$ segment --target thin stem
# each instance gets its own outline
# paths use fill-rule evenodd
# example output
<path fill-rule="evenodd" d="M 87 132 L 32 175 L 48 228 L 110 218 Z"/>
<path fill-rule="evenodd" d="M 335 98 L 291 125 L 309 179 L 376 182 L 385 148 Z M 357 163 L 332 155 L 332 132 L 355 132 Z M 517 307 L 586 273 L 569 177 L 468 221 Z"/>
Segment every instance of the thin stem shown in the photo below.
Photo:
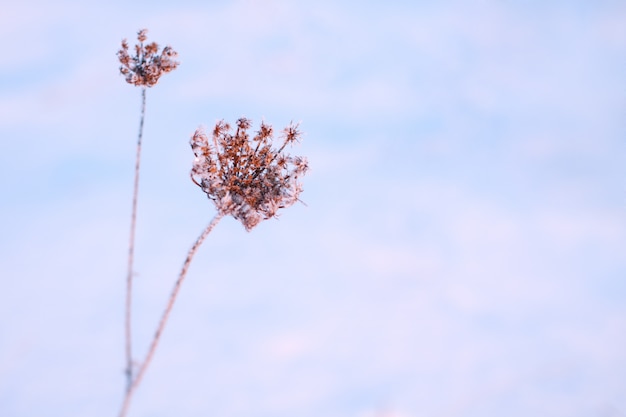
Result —
<path fill-rule="evenodd" d="M 146 102 L 146 88 L 142 87 L 142 98 L 140 122 L 136 153 L 135 170 L 134 186 L 132 204 L 131 225 L 130 230 L 129 247 L 128 264 L 126 286 L 125 321 L 125 334 L 126 372 L 125 370 L 127 384 L 126 388 L 127 392 L 131 387 L 133 376 L 132 346 L 131 341 L 132 337 L 131 326 L 132 283 L 134 273 L 133 268 L 134 258 L 135 236 L 137 207 L 140 167 L 142 141 Z"/>
<path fill-rule="evenodd" d="M 145 359 L 141 364 L 135 377 L 126 393 L 119 416 L 120 417 L 126 416 L 127 411 L 134 393 L 140 384 L 145 373 L 150 364 L 176 299 L 182 283 L 186 276 L 189 267 L 193 258 L 201 245 L 208 235 L 223 216 L 223 213 L 218 212 L 197 239 L 189 251 L 177 280 L 172 290 L 166 307 L 164 311 L 147 353 Z"/>

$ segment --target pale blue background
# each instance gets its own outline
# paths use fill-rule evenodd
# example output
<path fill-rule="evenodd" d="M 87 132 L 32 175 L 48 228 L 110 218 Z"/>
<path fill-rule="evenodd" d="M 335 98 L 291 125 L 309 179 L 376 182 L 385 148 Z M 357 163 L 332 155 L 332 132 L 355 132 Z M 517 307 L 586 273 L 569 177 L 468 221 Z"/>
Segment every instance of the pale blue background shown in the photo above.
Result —
<path fill-rule="evenodd" d="M 364 1 L 264 1 L 97 2 L 1 0 L 0 5 L 0 365 L 0 416 L 116 416 L 123 392 L 123 298 L 134 155 L 141 91 L 123 82 L 115 55 L 124 36 L 133 42 L 138 28 L 149 27 L 149 39 L 175 47 L 182 65 L 149 90 L 138 228 L 135 352 L 143 354 L 187 249 L 215 212 L 210 203 L 188 177 L 192 155 L 187 142 L 196 127 L 244 116 L 282 128 L 292 120 L 302 122 L 303 143 L 291 152 L 309 157 L 312 172 L 304 179 L 303 201 L 248 234 L 234 219 L 222 220 L 196 257 L 154 361 L 132 405 L 130 416 L 329 417 L 429 417 L 626 416 L 626 3 L 622 1 Z"/>

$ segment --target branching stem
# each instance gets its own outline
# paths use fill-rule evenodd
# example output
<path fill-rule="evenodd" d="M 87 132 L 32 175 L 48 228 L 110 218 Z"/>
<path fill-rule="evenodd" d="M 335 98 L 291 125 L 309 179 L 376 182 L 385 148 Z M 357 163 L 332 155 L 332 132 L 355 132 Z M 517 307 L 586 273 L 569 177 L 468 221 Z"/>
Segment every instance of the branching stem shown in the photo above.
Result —
<path fill-rule="evenodd" d="M 182 283 L 186 276 L 189 267 L 193 258 L 208 235 L 225 214 L 218 212 L 197 239 L 189 251 L 177 280 L 172 290 L 167 304 L 147 353 L 145 359 L 140 365 L 136 375 L 126 392 L 119 417 L 125 417 L 133 395 L 140 384 L 145 373 L 150 364 L 157 347 L 166 324 L 180 289 Z"/>

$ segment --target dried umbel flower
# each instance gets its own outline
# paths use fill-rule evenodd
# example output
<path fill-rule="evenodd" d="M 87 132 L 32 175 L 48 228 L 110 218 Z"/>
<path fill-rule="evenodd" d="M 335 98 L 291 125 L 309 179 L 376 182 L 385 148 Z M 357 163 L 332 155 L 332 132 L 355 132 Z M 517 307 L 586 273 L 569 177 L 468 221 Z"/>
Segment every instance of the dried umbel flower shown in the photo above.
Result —
<path fill-rule="evenodd" d="M 250 138 L 247 132 L 251 124 L 250 120 L 242 118 L 237 121 L 236 133 L 232 134 L 230 125 L 222 121 L 218 122 L 213 131 L 211 141 L 202 129 L 197 129 L 190 141 L 195 157 L 191 174 L 192 179 L 207 195 L 215 204 L 219 213 L 223 215 L 228 214 L 241 221 L 246 230 L 251 231 L 260 221 L 276 216 L 278 209 L 290 206 L 296 202 L 302 190 L 299 178 L 306 173 L 308 166 L 305 158 L 286 155 L 282 153 L 286 146 L 297 141 L 301 135 L 297 125 L 292 124 L 283 130 L 283 144 L 278 150 L 272 149 L 273 133 L 272 127 L 263 123 L 254 137 Z"/>
<path fill-rule="evenodd" d="M 177 53 L 170 46 L 166 46 L 159 55 L 159 48 L 158 44 L 154 42 L 144 45 L 144 43 L 147 39 L 147 29 L 143 29 L 138 32 L 138 37 L 139 44 L 135 46 L 135 56 L 129 56 L 129 47 L 125 38 L 122 42 L 122 48 L 116 53 L 121 64 L 120 71 L 124 76 L 127 82 L 136 86 L 152 87 L 157 83 L 162 74 L 172 71 L 180 64 L 175 60 Z"/>

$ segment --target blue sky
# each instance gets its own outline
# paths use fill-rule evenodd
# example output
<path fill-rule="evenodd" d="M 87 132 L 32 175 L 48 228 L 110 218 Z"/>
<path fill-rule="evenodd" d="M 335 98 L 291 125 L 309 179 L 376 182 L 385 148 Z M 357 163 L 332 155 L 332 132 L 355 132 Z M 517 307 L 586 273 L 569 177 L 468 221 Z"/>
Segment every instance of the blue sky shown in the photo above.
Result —
<path fill-rule="evenodd" d="M 303 201 L 248 233 L 234 219 L 224 219 L 209 237 L 194 261 L 152 366 L 133 403 L 130 416 L 323 416 L 327 417 L 626 416 L 626 4 L 616 1 L 521 2 L 485 1 L 356 2 L 232 1 L 208 2 L 5 2 L 1 3 L 0 34 L 5 40 L 0 65 L 0 236 L 0 416 L 115 416 L 124 388 L 123 309 L 125 268 L 140 90 L 123 82 L 115 55 L 122 37 L 134 41 L 136 30 L 146 27 L 150 39 L 179 51 L 180 67 L 148 92 L 138 230 L 134 324 L 136 355 L 143 355 L 187 249 L 214 214 L 212 205 L 188 178 L 192 156 L 187 140 L 197 127 L 244 116 L 280 127 L 300 120 L 305 139 L 291 152 L 309 157 L 311 172 L 304 179 Z"/>

